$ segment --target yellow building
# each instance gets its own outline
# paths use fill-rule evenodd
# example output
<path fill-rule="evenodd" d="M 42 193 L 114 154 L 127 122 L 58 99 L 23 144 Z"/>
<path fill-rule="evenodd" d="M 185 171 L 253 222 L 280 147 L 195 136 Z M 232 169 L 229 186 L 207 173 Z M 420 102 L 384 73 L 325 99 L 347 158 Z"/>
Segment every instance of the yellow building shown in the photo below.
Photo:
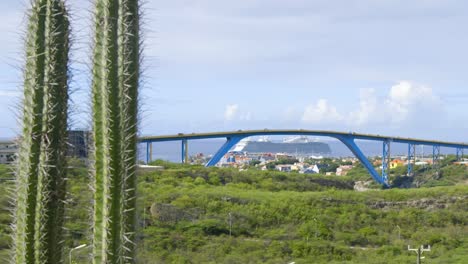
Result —
<path fill-rule="evenodd" d="M 406 165 L 405 164 L 405 162 L 401 160 L 397 159 L 396 159 L 390 162 L 390 169 L 394 169 L 398 167 Z"/>

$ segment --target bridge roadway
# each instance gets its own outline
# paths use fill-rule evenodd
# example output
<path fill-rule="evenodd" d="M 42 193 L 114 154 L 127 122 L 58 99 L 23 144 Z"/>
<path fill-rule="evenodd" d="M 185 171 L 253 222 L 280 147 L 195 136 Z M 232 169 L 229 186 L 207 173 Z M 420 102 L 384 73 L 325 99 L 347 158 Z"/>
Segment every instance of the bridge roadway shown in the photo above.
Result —
<path fill-rule="evenodd" d="M 408 177 L 413 174 L 413 168 L 415 160 L 415 145 L 425 145 L 433 147 L 433 167 L 438 165 L 440 158 L 440 147 L 455 148 L 458 159 L 463 156 L 464 149 L 468 148 L 468 143 L 418 139 L 414 138 L 395 137 L 349 132 L 344 132 L 320 130 L 286 129 L 265 129 L 261 130 L 240 130 L 228 132 L 195 133 L 187 134 L 180 133 L 175 135 L 145 136 L 139 138 L 139 143 L 146 143 L 146 156 L 147 162 L 151 161 L 152 147 L 152 142 L 178 141 L 182 141 L 182 162 L 188 161 L 188 140 L 206 139 L 215 138 L 226 138 L 226 142 L 205 166 L 215 166 L 229 150 L 243 139 L 252 136 L 295 135 L 331 137 L 339 140 L 348 147 L 364 166 L 375 180 L 379 183 L 385 186 L 389 187 L 388 178 L 390 159 L 390 147 L 391 143 L 401 143 L 408 144 Z M 362 140 L 379 141 L 383 143 L 382 162 L 382 174 L 379 174 L 374 167 L 355 142 L 355 140 Z"/>

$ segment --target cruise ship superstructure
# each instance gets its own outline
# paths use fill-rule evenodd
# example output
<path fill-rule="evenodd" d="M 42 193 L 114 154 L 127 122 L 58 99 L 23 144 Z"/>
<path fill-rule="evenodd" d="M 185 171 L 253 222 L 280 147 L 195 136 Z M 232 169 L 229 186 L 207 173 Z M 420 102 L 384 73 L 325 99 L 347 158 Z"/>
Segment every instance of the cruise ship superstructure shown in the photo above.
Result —
<path fill-rule="evenodd" d="M 285 138 L 282 142 L 278 142 L 270 141 L 268 137 L 262 137 L 255 141 L 245 139 L 237 144 L 233 151 L 239 151 L 251 153 L 282 153 L 304 155 L 317 155 L 315 154 L 326 155 L 331 154 L 331 150 L 328 144 L 323 142 L 320 142 L 316 139 L 311 139 L 305 136 L 299 136 L 295 137 Z"/>

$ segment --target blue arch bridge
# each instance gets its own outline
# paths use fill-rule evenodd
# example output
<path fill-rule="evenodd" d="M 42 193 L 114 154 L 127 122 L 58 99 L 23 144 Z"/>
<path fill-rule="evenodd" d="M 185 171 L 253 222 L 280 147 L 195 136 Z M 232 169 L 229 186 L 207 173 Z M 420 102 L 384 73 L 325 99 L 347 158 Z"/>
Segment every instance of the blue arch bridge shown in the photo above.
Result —
<path fill-rule="evenodd" d="M 225 138 L 226 142 L 221 147 L 212 157 L 205 166 L 215 166 L 227 152 L 244 138 L 255 136 L 294 135 L 330 137 L 337 139 L 349 148 L 349 149 L 364 166 L 375 181 L 384 186 L 389 187 L 388 177 L 389 173 L 391 143 L 401 143 L 408 144 L 408 156 L 407 160 L 408 164 L 408 176 L 413 175 L 413 168 L 416 158 L 416 145 L 432 146 L 433 150 L 433 166 L 437 168 L 440 162 L 440 147 L 452 148 L 456 150 L 457 160 L 463 156 L 464 149 L 468 148 L 468 143 L 462 143 L 399 137 L 392 137 L 386 136 L 345 132 L 314 130 L 306 130 L 300 129 L 296 130 L 286 129 L 276 130 L 265 129 L 263 130 L 241 130 L 229 132 L 196 133 L 186 134 L 181 133 L 174 135 L 148 136 L 138 138 L 139 142 L 146 144 L 146 163 L 150 162 L 152 155 L 152 143 L 156 142 L 181 141 L 182 149 L 182 162 L 188 162 L 188 140 L 220 138 Z M 382 172 L 380 175 L 355 142 L 357 140 L 365 140 L 382 142 Z"/>

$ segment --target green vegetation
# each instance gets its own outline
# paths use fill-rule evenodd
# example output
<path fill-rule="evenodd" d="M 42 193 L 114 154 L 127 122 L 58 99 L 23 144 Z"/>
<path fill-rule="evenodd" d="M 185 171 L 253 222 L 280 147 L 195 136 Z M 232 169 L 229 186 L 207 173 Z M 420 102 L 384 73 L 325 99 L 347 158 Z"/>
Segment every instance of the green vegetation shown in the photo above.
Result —
<path fill-rule="evenodd" d="M 291 260 L 300 263 L 406 263 L 414 261 L 413 253 L 406 251 L 407 245 L 431 244 L 434 250 L 426 256 L 432 263 L 462 263 L 468 259 L 468 254 L 462 250 L 468 246 L 468 215 L 467 186 L 402 190 L 396 189 L 383 191 L 377 190 L 360 193 L 348 190 L 337 190 L 340 185 L 313 187 L 304 184 L 312 180 L 331 179 L 337 182 L 348 182 L 351 178 L 315 176 L 290 173 L 247 171 L 239 172 L 234 170 L 196 167 L 180 167 L 144 175 L 139 190 L 147 195 L 142 202 L 153 217 L 146 213 L 144 234 L 143 257 L 145 261 L 155 260 L 159 263 L 286 263 Z"/>
<path fill-rule="evenodd" d="M 24 91 L 22 123 L 23 127 L 20 145 L 18 165 L 16 169 L 16 185 L 13 192 L 15 201 L 13 245 L 12 262 L 21 264 L 28 263 L 60 263 L 62 259 L 62 246 L 63 212 L 64 208 L 66 167 L 65 162 L 67 118 L 68 86 L 69 22 L 63 2 L 59 0 L 36 0 L 33 4 L 29 17 L 28 31 L 26 38 L 26 62 L 24 72 Z M 3 245 L 7 241 L 3 232 L 0 236 Z M 0 220 L 4 232 L 4 222 L 6 218 L 2 216 Z M 2 205 L 6 202 L 2 198 Z M 0 244 L 0 248 L 5 246 Z"/>
<path fill-rule="evenodd" d="M 392 187 L 401 188 L 435 187 L 436 186 L 452 186 L 460 184 L 466 184 L 468 181 L 468 170 L 467 166 L 454 164 L 456 157 L 455 155 L 447 155 L 440 162 L 440 173 L 433 169 L 432 165 L 420 166 L 418 165 L 414 167 L 414 177 L 410 177 L 406 176 L 407 172 L 407 166 L 400 166 L 390 170 L 390 173 L 389 177 Z M 355 180 L 365 181 L 366 180 L 370 180 L 366 169 L 360 164 L 354 164 L 354 168 L 348 172 L 347 176 Z M 377 184 L 372 183 L 369 187 L 376 188 L 380 188 Z M 380 174 L 381 170 L 376 169 Z M 372 162 L 376 160 L 371 159 Z"/>
<path fill-rule="evenodd" d="M 136 184 L 137 124 L 140 51 L 138 0 L 97 0 L 95 6 L 95 36 L 93 66 L 92 104 L 93 114 L 94 162 L 93 173 L 94 179 L 93 252 L 93 263 L 133 263 L 135 259 L 135 231 L 137 223 L 136 212 Z"/>
<path fill-rule="evenodd" d="M 372 190 L 364 192 L 351 191 L 353 178 L 268 171 L 240 171 L 233 169 L 205 168 L 200 166 L 180 165 L 158 161 L 153 164 L 166 166 L 165 170 L 140 174 L 138 180 L 138 214 L 140 228 L 138 234 L 138 263 L 287 263 L 293 261 L 297 263 L 411 263 L 415 261 L 414 252 L 407 251 L 407 246 L 432 245 L 432 251 L 426 254 L 423 263 L 467 263 L 468 256 L 468 185 L 463 185 L 413 189 Z M 91 191 L 87 187 L 86 168 L 76 160 L 71 163 L 69 187 L 70 195 L 66 215 L 66 227 L 68 231 L 66 247 L 71 248 L 84 243 L 88 243 L 88 223 Z M 89 248 L 73 252 L 73 259 L 79 263 L 88 263 Z M 9 221 L 6 210 L 0 214 L 0 230 L 7 232 Z M 0 203 L 6 203 L 6 199 L 0 193 Z M 449 179 L 459 177 L 456 175 L 445 175 Z M 7 173 L 6 169 L 0 166 L 0 172 Z M 5 173 L 0 179 L 12 177 Z M 1 188 L 8 188 L 4 183 Z"/>

